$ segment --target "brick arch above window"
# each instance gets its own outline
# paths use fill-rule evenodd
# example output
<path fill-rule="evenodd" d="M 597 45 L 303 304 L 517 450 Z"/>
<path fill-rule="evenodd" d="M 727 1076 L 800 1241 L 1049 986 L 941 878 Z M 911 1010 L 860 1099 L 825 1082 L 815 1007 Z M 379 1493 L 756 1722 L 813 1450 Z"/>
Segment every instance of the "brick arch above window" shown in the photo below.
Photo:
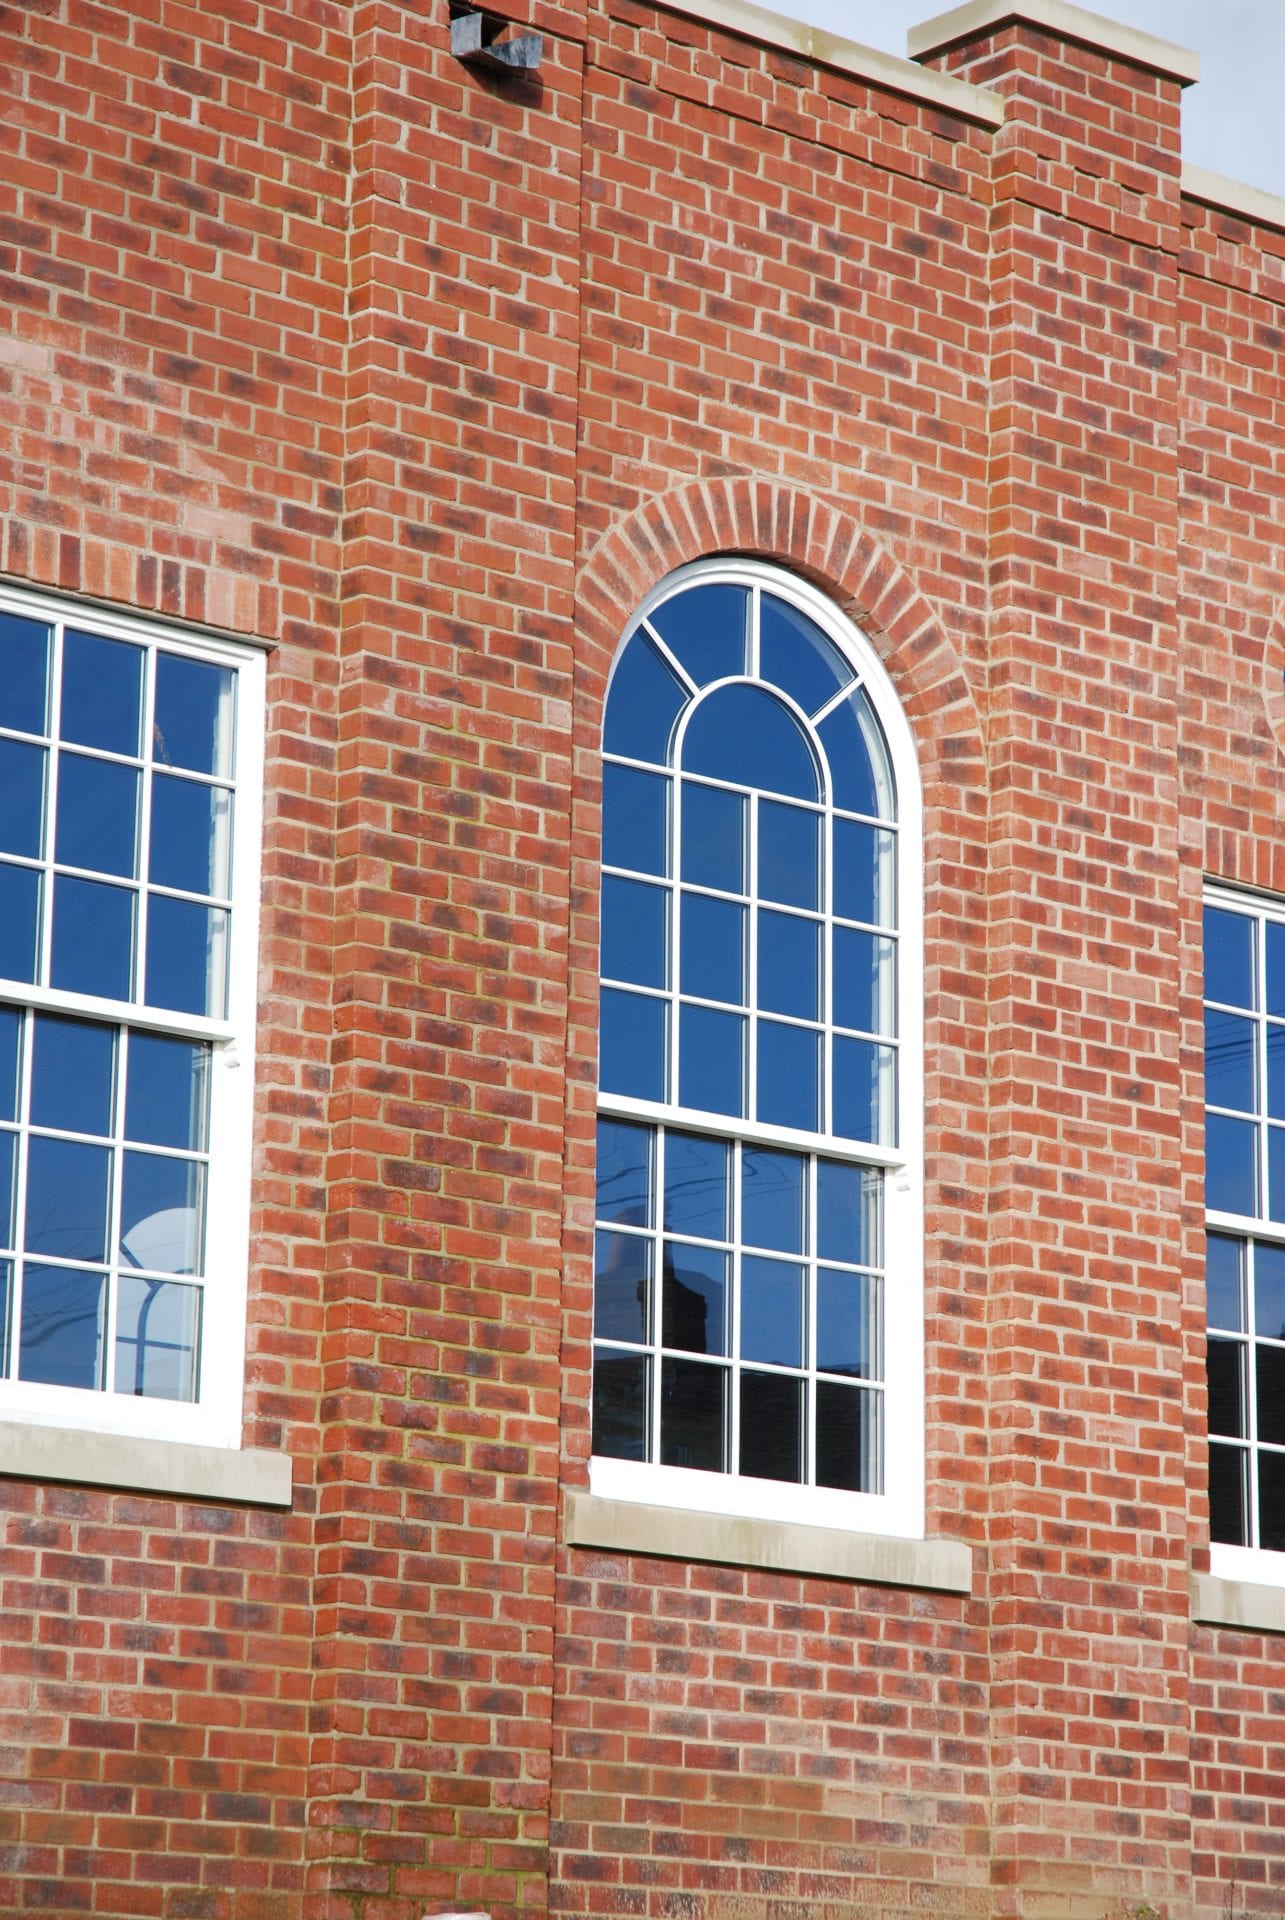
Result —
<path fill-rule="evenodd" d="M 768 479 L 737 476 L 687 482 L 645 501 L 601 536 L 581 571 L 577 592 L 577 704 L 588 731 L 578 737 L 594 751 L 609 669 L 623 628 L 657 581 L 697 558 L 740 555 L 783 566 L 809 580 L 870 639 L 894 682 L 903 709 L 916 734 L 927 807 L 931 815 L 935 782 L 943 781 L 952 795 L 985 789 L 985 750 L 982 724 L 965 663 L 937 613 L 901 562 L 852 515 L 816 496 Z"/>

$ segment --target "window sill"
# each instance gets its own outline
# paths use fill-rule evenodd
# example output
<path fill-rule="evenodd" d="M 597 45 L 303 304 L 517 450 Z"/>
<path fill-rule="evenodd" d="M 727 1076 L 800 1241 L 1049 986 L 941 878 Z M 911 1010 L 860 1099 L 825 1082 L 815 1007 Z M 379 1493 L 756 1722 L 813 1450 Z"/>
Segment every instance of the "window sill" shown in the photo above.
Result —
<path fill-rule="evenodd" d="M 841 1529 L 700 1512 L 611 1499 L 577 1491 L 567 1496 L 566 1540 L 571 1545 L 698 1562 L 761 1568 L 873 1584 L 929 1589 L 968 1594 L 972 1585 L 972 1550 L 964 1543 L 946 1540 L 912 1540 L 848 1532 Z"/>
<path fill-rule="evenodd" d="M 1191 1579 L 1191 1619 L 1201 1624 L 1218 1625 L 1254 1632 L 1285 1633 L 1285 1587 L 1262 1584 L 1252 1580 L 1221 1577 L 1213 1574 L 1192 1574 Z"/>
<path fill-rule="evenodd" d="M 0 1477 L 73 1484 L 172 1496 L 198 1501 L 288 1508 L 292 1502 L 292 1465 L 289 1455 L 262 1449 L 229 1449 L 178 1442 L 48 1427 L 20 1422 L 0 1421 Z"/>

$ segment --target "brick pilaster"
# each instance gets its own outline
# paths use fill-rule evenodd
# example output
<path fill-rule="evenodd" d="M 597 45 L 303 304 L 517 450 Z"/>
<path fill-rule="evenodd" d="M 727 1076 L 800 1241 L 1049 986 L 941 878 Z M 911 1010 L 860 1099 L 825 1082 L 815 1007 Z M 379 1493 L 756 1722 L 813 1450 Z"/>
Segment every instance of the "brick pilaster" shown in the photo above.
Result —
<path fill-rule="evenodd" d="M 355 9 L 351 313 L 341 633 L 334 1070 L 329 1209 L 309 1915 L 409 1920 L 447 1905 L 508 1912 L 542 1902 L 546 1859 L 554 1517 L 557 1461 L 562 1038 L 564 1033 L 571 569 L 573 552 L 579 47 L 550 12 L 543 65 L 532 79 L 492 81 L 450 58 L 446 6 L 420 11 L 373 0 Z"/>
<path fill-rule="evenodd" d="M 993 779 L 991 878 L 991 1613 L 995 1911 L 1096 1915 L 1125 1900 L 1183 1904 L 1189 1880 L 1186 1512 L 1178 1046 L 1182 901 L 1176 775 L 1176 338 L 1180 75 L 1159 45 L 1108 27 L 1075 9 L 963 8 L 939 63 L 1007 98 L 993 168 L 989 686 Z"/>

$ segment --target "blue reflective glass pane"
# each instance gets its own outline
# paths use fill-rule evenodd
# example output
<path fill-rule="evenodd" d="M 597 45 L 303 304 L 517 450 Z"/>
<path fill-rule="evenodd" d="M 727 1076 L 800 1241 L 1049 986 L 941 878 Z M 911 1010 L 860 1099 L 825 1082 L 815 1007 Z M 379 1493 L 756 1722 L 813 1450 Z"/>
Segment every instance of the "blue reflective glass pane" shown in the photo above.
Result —
<path fill-rule="evenodd" d="M 41 735 L 47 731 L 47 696 L 50 629 L 42 623 L 10 613 L 0 612 L 0 727 Z"/>
<path fill-rule="evenodd" d="M 99 1262 L 106 1256 L 108 1200 L 111 1164 L 110 1148 L 34 1135 L 28 1142 L 24 1243 L 27 1251 L 52 1257 Z"/>
<path fill-rule="evenodd" d="M 1285 1221 L 1285 1128 L 1273 1126 L 1268 1129 L 1267 1141 L 1268 1151 L 1268 1217 L 1274 1221 Z"/>
<path fill-rule="evenodd" d="M 665 1001 L 604 987 L 601 994 L 600 1033 L 600 1082 L 602 1091 L 662 1102 L 667 1096 L 667 1045 L 668 1009 Z"/>
<path fill-rule="evenodd" d="M 684 891 L 681 904 L 681 988 L 684 993 L 741 1006 L 745 999 L 745 937 L 746 909 L 734 903 Z"/>
<path fill-rule="evenodd" d="M 896 1035 L 896 1002 L 895 943 L 886 937 L 838 926 L 833 933 L 833 1017 L 835 1024 L 889 1036 Z"/>
<path fill-rule="evenodd" d="M 1271 1339 L 1285 1339 L 1285 1247 L 1262 1242 L 1255 1242 L 1253 1263 L 1254 1279 L 1255 1325 L 1259 1336 Z"/>
<path fill-rule="evenodd" d="M 646 617 L 699 688 L 716 679 L 745 674 L 747 665 L 747 614 L 750 595 L 745 587 L 726 584 L 709 584 L 680 591 Z"/>
<path fill-rule="evenodd" d="M 1257 1172 L 1257 1151 L 1258 1129 L 1254 1123 L 1210 1113 L 1205 1120 L 1205 1164 L 1206 1204 L 1212 1210 L 1253 1216 L 1258 1213 Z"/>
<path fill-rule="evenodd" d="M 595 1236 L 594 1307 L 593 1331 L 596 1339 L 641 1343 L 648 1340 L 651 1314 L 652 1240 L 641 1236 L 600 1230 Z"/>
<path fill-rule="evenodd" d="M 720 1250 L 667 1240 L 664 1251 L 662 1342 L 666 1347 L 694 1353 L 725 1355 L 728 1350 L 728 1323 L 730 1256 Z"/>
<path fill-rule="evenodd" d="M 37 978 L 41 877 L 37 870 L 0 863 L 0 976 L 24 982 L 33 982 Z"/>
<path fill-rule="evenodd" d="M 129 1035 L 126 1086 L 125 1133 L 131 1141 L 198 1151 L 207 1147 L 208 1130 L 210 1049 L 204 1045 L 134 1031 Z"/>
<path fill-rule="evenodd" d="M 1285 925 L 1274 921 L 1267 921 L 1265 927 L 1266 952 L 1263 1000 L 1266 1013 L 1285 1018 Z"/>
<path fill-rule="evenodd" d="M 604 768 L 603 815 L 603 864 L 660 876 L 669 874 L 669 808 L 672 783 L 668 777 L 608 763 Z"/>
<path fill-rule="evenodd" d="M 687 1108 L 738 1116 L 744 1114 L 744 1087 L 745 1021 L 743 1017 L 685 1004 L 680 1015 L 679 1103 Z"/>
<path fill-rule="evenodd" d="M 740 1351 L 743 1359 L 774 1365 L 801 1366 L 803 1362 L 804 1317 L 804 1268 L 793 1264 L 746 1253 L 742 1261 L 740 1335 Z"/>
<path fill-rule="evenodd" d="M 0 1245 L 6 1248 L 14 1247 L 15 1217 L 15 1185 L 17 1154 L 17 1135 L 5 1132 L 0 1134 Z"/>
<path fill-rule="evenodd" d="M 1271 1118 L 1285 1120 L 1285 1026 L 1267 1025 L 1266 1033 L 1267 1112 Z M 1232 1105 L 1232 1101 L 1216 1101 L 1206 1092 L 1211 1104 Z M 1227 1015 L 1220 1017 L 1231 1020 L 1238 1016 Z M 1212 1017 L 1207 1012 L 1206 1023 Z"/>
<path fill-rule="evenodd" d="M 1206 999 L 1237 1007 L 1254 1008 L 1254 940 L 1255 922 L 1245 915 L 1214 907 L 1204 909 L 1204 995 Z"/>
<path fill-rule="evenodd" d="M 60 730 L 63 740 L 126 755 L 138 755 L 144 650 L 131 644 L 69 629 L 64 636 Z"/>
<path fill-rule="evenodd" d="M 1209 1501 L 1211 1541 L 1237 1545 L 1248 1544 L 1246 1517 L 1249 1509 L 1248 1490 L 1248 1453 L 1246 1448 L 1211 1444 L 1208 1450 Z"/>
<path fill-rule="evenodd" d="M 233 770 L 234 726 L 234 675 L 231 669 L 161 652 L 157 655 L 153 755 L 157 764 L 229 778 Z"/>
<path fill-rule="evenodd" d="M 139 776 L 134 768 L 65 751 L 60 757 L 57 786 L 57 824 L 54 856 L 62 864 L 128 877 L 136 873 L 137 824 Z"/>
<path fill-rule="evenodd" d="M 44 788 L 47 753 L 43 747 L 0 738 L 0 851 L 38 859 L 43 851 Z"/>
<path fill-rule="evenodd" d="M 1239 1332 L 1244 1328 L 1243 1281 L 1243 1266 L 1244 1242 L 1225 1236 L 1210 1234 L 1207 1239 L 1206 1281 L 1207 1301 L 1207 1325 Z"/>
<path fill-rule="evenodd" d="M 881 1394 L 839 1382 L 821 1381 L 816 1384 L 816 1484 L 854 1492 L 878 1493 L 882 1491 L 881 1456 Z"/>
<path fill-rule="evenodd" d="M 820 817 L 813 812 L 764 799 L 758 807 L 758 891 L 764 899 L 787 905 L 815 909 L 820 905 Z"/>
<path fill-rule="evenodd" d="M 833 1131 L 844 1138 L 891 1146 L 896 1144 L 895 1051 L 876 1042 L 837 1036 L 833 1043 Z"/>
<path fill-rule="evenodd" d="M 685 882 L 740 894 L 745 888 L 746 801 L 740 796 L 684 780 L 681 789 L 681 872 Z"/>
<path fill-rule="evenodd" d="M 65 990 L 118 999 L 130 998 L 133 970 L 135 894 L 131 889 L 58 875 L 53 882 L 52 985 Z"/>
<path fill-rule="evenodd" d="M 1255 1061 L 1255 1022 L 1243 1016 L 1218 1012 L 1207 1008 L 1204 1017 L 1205 1096 L 1208 1104 L 1248 1112 L 1257 1111 Z"/>
<path fill-rule="evenodd" d="M 2 1007 L 0 1011 L 0 1120 L 15 1120 L 18 1112 L 22 1031 L 23 1016 L 16 1008 Z"/>
<path fill-rule="evenodd" d="M 894 836 L 889 830 L 838 818 L 834 823 L 834 855 L 833 898 L 836 915 L 889 927 L 896 925 Z"/>
<path fill-rule="evenodd" d="M 111 1026 L 38 1014 L 34 1019 L 30 1121 L 36 1126 L 105 1136 L 111 1133 L 117 1033 Z"/>
<path fill-rule="evenodd" d="M 726 1471 L 727 1368 L 699 1360 L 667 1359 L 662 1362 L 660 1456 L 661 1464 L 715 1472 Z"/>
<path fill-rule="evenodd" d="M 882 1265 L 882 1175 L 878 1170 L 861 1168 L 847 1163 L 819 1160 L 817 1170 L 817 1208 L 816 1251 L 821 1258 L 877 1267 Z"/>
<path fill-rule="evenodd" d="M 598 1456 L 645 1461 L 649 1454 L 650 1360 L 645 1356 L 595 1348 L 593 1371 L 592 1450 Z"/>
<path fill-rule="evenodd" d="M 864 691 L 858 688 L 819 724 L 818 733 L 828 758 L 831 800 L 839 808 L 888 820 L 895 819 L 895 795 L 886 745 L 880 727 Z"/>
<path fill-rule="evenodd" d="M 602 884 L 601 970 L 604 978 L 663 989 L 668 983 L 669 943 L 669 890 L 643 882 L 605 875 Z"/>
<path fill-rule="evenodd" d="M 190 1403 L 197 1397 L 197 1368 L 201 1306 L 199 1288 L 123 1274 L 119 1282 L 115 1360 L 115 1392 Z"/>
<path fill-rule="evenodd" d="M 227 789 L 161 775 L 153 778 L 151 827 L 148 875 L 153 884 L 225 898 L 229 890 L 229 863 L 231 844 L 231 795 Z"/>
<path fill-rule="evenodd" d="M 605 752 L 664 765 L 669 761 L 674 726 L 689 696 L 640 629 L 628 640 L 612 677 L 606 708 L 603 742 Z"/>
<path fill-rule="evenodd" d="M 761 908 L 757 917 L 758 1006 L 763 1010 L 816 1020 L 821 1012 L 821 967 L 819 922 Z"/>
<path fill-rule="evenodd" d="M 24 1272 L 21 1329 L 19 1347 L 19 1377 L 25 1381 L 94 1390 L 103 1384 L 102 1375 L 106 1301 L 106 1276 L 100 1273 L 87 1273 L 53 1266 L 28 1264 Z"/>
<path fill-rule="evenodd" d="M 762 1019 L 757 1026 L 757 1073 L 756 1118 L 767 1124 L 817 1131 L 821 1124 L 820 1101 L 820 1036 L 815 1029 L 791 1026 Z"/>
<path fill-rule="evenodd" d="M 730 1148 L 726 1142 L 700 1136 L 670 1132 L 665 1135 L 665 1178 L 664 1223 L 668 1231 L 724 1241 L 730 1237 Z"/>
<path fill-rule="evenodd" d="M 220 1018 L 225 1011 L 227 911 L 153 894 L 149 896 L 146 965 L 146 1005 Z"/>
<path fill-rule="evenodd" d="M 689 722 L 682 749 L 684 771 L 807 800 L 819 798 L 819 780 L 811 746 L 790 710 L 762 687 L 734 683 L 717 689 L 699 701 Z"/>
<path fill-rule="evenodd" d="M 788 693 L 810 716 L 853 679 L 853 670 L 838 648 L 813 621 L 797 609 L 765 592 L 761 597 L 759 657 L 760 676 Z"/>
<path fill-rule="evenodd" d="M 745 1148 L 742 1157 L 742 1242 L 748 1246 L 801 1254 L 806 1249 L 806 1175 L 808 1163 L 804 1156 L 770 1149 Z"/>
<path fill-rule="evenodd" d="M 872 1277 L 820 1267 L 817 1277 L 817 1340 L 816 1366 L 822 1371 L 875 1380 L 880 1377 L 878 1309 L 879 1282 Z"/>
<path fill-rule="evenodd" d="M 199 1274 L 203 1271 L 204 1169 L 199 1163 L 179 1158 L 126 1151 L 123 1164 L 119 1249 L 122 1261 L 140 1269 L 177 1274 Z"/>
<path fill-rule="evenodd" d="M 598 1123 L 596 1161 L 596 1213 L 599 1220 L 612 1223 L 645 1226 L 653 1223 L 654 1163 L 655 1134 L 653 1129 L 628 1123 L 603 1119 Z"/>
<path fill-rule="evenodd" d="M 739 1468 L 741 1475 L 796 1484 L 804 1479 L 805 1421 L 805 1383 L 787 1376 L 746 1372 L 740 1379 L 741 1417 Z"/>

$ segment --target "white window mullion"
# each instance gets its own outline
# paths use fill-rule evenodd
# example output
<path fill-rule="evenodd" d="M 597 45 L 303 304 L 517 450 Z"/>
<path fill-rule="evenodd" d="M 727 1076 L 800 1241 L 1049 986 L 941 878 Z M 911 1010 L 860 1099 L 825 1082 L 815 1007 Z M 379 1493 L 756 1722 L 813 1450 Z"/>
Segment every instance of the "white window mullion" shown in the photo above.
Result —
<path fill-rule="evenodd" d="M 30 1132 L 30 1098 L 34 1016 L 28 1009 L 21 1018 L 18 1068 L 19 1082 L 15 1112 L 17 1123 L 17 1143 L 14 1202 L 13 1243 L 14 1247 L 9 1367 L 11 1377 L 19 1377 L 21 1362 L 21 1334 L 25 1263 L 22 1251 L 25 1244 L 27 1175 Z"/>
<path fill-rule="evenodd" d="M 650 1359 L 648 1388 L 649 1396 L 649 1427 L 646 1450 L 648 1458 L 654 1463 L 660 1462 L 662 1394 L 661 1390 L 664 1268 L 664 1205 L 666 1134 L 664 1127 L 655 1130 L 654 1168 L 655 1190 L 653 1205 L 653 1273 L 651 1325 L 646 1329 Z"/>
<path fill-rule="evenodd" d="M 146 969 L 148 918 L 148 890 L 147 879 L 150 860 L 150 850 L 155 730 L 155 691 L 157 679 L 154 650 L 149 648 L 144 657 L 143 722 L 143 754 L 140 772 L 140 812 L 137 851 L 137 885 L 135 918 L 134 997 L 140 1002 L 145 1000 L 148 989 Z"/>
<path fill-rule="evenodd" d="M 1243 1320 L 1245 1329 L 1244 1360 L 1245 1428 L 1249 1469 L 1245 1492 L 1248 1508 L 1245 1519 L 1245 1529 L 1249 1544 L 1256 1547 L 1259 1543 L 1258 1504 L 1258 1414 L 1257 1404 L 1255 1246 L 1252 1237 L 1245 1239 Z"/>
<path fill-rule="evenodd" d="M 649 638 L 670 669 L 691 695 L 695 695 L 698 690 L 695 683 L 655 626 L 645 619 L 642 624 Z"/>
<path fill-rule="evenodd" d="M 730 1310 L 727 1329 L 728 1359 L 725 1374 L 725 1390 L 728 1396 L 726 1421 L 728 1457 L 727 1472 L 735 1477 L 739 1472 L 740 1447 L 741 1311 L 743 1243 L 743 1142 L 736 1141 L 729 1154 L 729 1172 L 732 1183 L 732 1242 L 730 1264 Z"/>
<path fill-rule="evenodd" d="M 815 1486 L 817 1469 L 817 1439 L 818 1355 L 817 1351 L 819 1234 L 817 1209 L 819 1176 L 817 1155 L 810 1155 L 807 1163 L 806 1194 L 805 1342 L 804 1371 L 806 1401 L 804 1483 Z"/>
<path fill-rule="evenodd" d="M 54 860 L 57 825 L 57 806 L 60 754 L 62 667 L 64 625 L 59 621 L 52 625 L 49 655 L 49 684 L 47 690 L 46 722 L 48 733 L 44 829 L 40 910 L 39 940 L 40 948 L 36 973 L 37 982 L 45 986 L 51 982 L 54 893 Z"/>
<path fill-rule="evenodd" d="M 745 977 L 746 1009 L 744 1031 L 745 1057 L 743 1063 L 743 1111 L 747 1119 L 758 1120 L 757 1086 L 758 1036 L 758 972 L 759 848 L 759 811 L 761 802 L 757 793 L 745 795 L 746 842 L 744 851 L 745 867 L 743 875 L 746 904 L 746 968 Z"/>
<path fill-rule="evenodd" d="M 111 1121 L 111 1151 L 112 1155 L 107 1232 L 107 1310 L 105 1321 L 104 1385 L 109 1392 L 115 1387 L 115 1361 L 119 1319 L 119 1291 L 122 1268 L 122 1210 L 126 1091 L 128 1070 L 128 1032 L 123 1026 L 116 1031 L 115 1082 L 112 1092 Z"/>
<path fill-rule="evenodd" d="M 747 636 L 748 644 L 748 676 L 756 681 L 761 675 L 761 585 L 757 580 L 751 583 L 748 604 L 749 631 Z"/>

